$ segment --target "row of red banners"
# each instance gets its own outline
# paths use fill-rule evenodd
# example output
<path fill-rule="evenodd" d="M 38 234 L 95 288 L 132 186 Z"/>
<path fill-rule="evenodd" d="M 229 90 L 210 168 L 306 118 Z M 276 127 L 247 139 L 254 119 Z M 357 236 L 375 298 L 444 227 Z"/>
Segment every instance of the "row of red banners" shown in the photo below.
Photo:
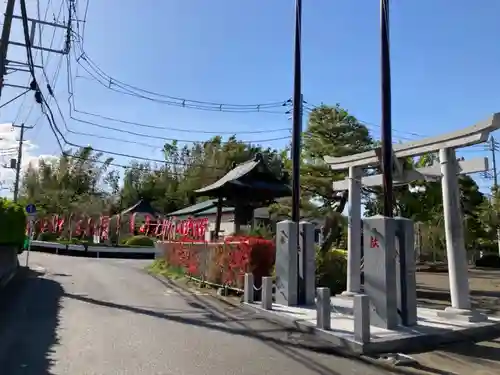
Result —
<path fill-rule="evenodd" d="M 119 215 L 111 216 L 101 216 L 97 218 L 86 217 L 80 218 L 74 216 L 53 215 L 40 219 L 34 222 L 34 233 L 48 232 L 60 234 L 67 230 L 71 233 L 72 237 L 89 236 L 97 236 L 104 241 L 109 239 L 110 232 L 110 228 L 114 229 L 116 234 L 121 235 L 125 234 L 122 230 L 126 220 Z M 140 222 L 137 221 L 137 214 L 133 214 L 128 217 L 128 234 L 135 234 L 137 229 L 139 233 L 164 239 L 174 239 L 180 237 L 185 237 L 198 240 L 204 240 L 208 225 L 208 218 L 198 218 L 178 219 L 174 217 L 166 219 L 162 218 L 156 218 L 146 214 L 144 221 Z M 29 230 L 30 222 L 27 225 L 27 233 Z"/>

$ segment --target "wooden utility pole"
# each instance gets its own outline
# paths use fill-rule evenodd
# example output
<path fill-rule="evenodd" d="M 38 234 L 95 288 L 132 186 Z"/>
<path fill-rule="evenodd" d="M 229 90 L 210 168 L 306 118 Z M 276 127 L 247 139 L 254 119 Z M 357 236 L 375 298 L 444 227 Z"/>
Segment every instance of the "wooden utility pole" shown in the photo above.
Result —
<path fill-rule="evenodd" d="M 292 166 L 292 219 L 298 227 L 300 219 L 300 170 L 301 148 L 302 124 L 302 116 L 303 100 L 301 82 L 301 38 L 302 16 L 302 0 L 296 0 L 295 5 L 295 19 L 294 42 L 294 77 L 293 98 L 292 121 L 292 148 L 291 152 Z M 302 256 L 304 260 L 305 254 L 300 255 L 300 250 L 299 250 L 297 262 L 297 301 L 299 305 L 305 303 L 305 294 L 304 279 L 300 276 L 303 275 L 300 268 L 301 262 L 299 258 Z M 299 235 L 297 230 L 297 238 L 291 239 L 297 242 L 297 248 L 299 245 Z M 302 253 L 308 249 L 301 249 Z"/>
<path fill-rule="evenodd" d="M 16 170 L 14 186 L 14 197 L 13 195 L 14 202 L 17 202 L 19 194 L 20 175 L 22 160 L 23 152 L 24 138 L 24 134 L 26 129 L 31 129 L 34 127 L 26 127 L 24 123 L 22 123 L 20 127 L 20 133 L 18 149 L 18 153 L 16 163 Z M 14 125 L 12 126 L 16 127 L 18 126 Z"/>
<path fill-rule="evenodd" d="M 4 84 L 4 76 L 6 71 L 7 61 L 7 54 L 10 37 L 12 21 L 14 12 L 15 0 L 8 0 L 7 3 L 4 18 L 2 31 L 0 45 L 0 98 Z"/>
<path fill-rule="evenodd" d="M 383 187 L 383 214 L 387 217 L 393 217 L 393 164 L 392 133 L 391 100 L 391 80 L 390 57 L 389 30 L 389 0 L 380 0 L 380 16 L 381 28 L 380 32 L 381 44 L 381 105 L 382 121 L 381 126 L 382 130 L 381 135 Z"/>

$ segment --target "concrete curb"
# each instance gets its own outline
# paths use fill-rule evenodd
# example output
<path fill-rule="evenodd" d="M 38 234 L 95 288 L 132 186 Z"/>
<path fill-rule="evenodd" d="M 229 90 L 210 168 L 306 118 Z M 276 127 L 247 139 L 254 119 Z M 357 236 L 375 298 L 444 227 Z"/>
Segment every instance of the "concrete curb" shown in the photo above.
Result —
<path fill-rule="evenodd" d="M 245 304 L 247 308 L 254 311 L 258 311 L 271 320 L 283 324 L 289 324 L 302 327 L 305 330 L 314 330 L 316 335 L 322 339 L 329 342 L 335 347 L 341 347 L 351 353 L 361 355 L 378 355 L 388 353 L 401 353 L 408 354 L 432 351 L 440 348 L 446 345 L 463 342 L 477 342 L 489 340 L 500 337 L 500 323 L 492 323 L 468 329 L 467 331 L 451 331 L 444 333 L 423 335 L 392 340 L 362 343 L 336 336 L 329 332 L 318 328 L 314 325 L 308 322 L 300 321 L 295 321 L 291 319 L 257 307 Z"/>

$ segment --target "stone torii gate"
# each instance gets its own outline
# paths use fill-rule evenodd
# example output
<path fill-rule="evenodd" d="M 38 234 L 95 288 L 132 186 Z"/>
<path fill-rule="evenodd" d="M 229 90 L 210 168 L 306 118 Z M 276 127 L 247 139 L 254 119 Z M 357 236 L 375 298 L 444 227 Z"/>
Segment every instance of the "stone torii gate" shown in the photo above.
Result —
<path fill-rule="evenodd" d="M 461 315 L 470 315 L 471 306 L 469 297 L 468 268 L 460 203 L 458 181 L 457 175 L 484 171 L 489 168 L 487 158 L 478 158 L 467 161 L 457 161 L 455 149 L 486 142 L 490 133 L 500 127 L 500 113 L 495 113 L 488 119 L 470 127 L 443 135 L 393 146 L 394 174 L 394 185 L 408 184 L 416 180 L 442 179 L 442 190 L 451 301 L 451 306 L 444 311 L 454 316 Z M 343 294 L 348 296 L 360 293 L 361 255 L 361 186 L 382 186 L 382 175 L 363 176 L 363 169 L 380 164 L 380 150 L 374 150 L 354 155 L 342 157 L 324 157 L 324 161 L 334 170 L 349 170 L 349 175 L 345 180 L 333 182 L 333 191 L 349 191 L 348 259 L 347 282 L 347 290 Z M 401 161 L 406 158 L 439 151 L 439 164 L 411 170 L 404 170 Z"/>

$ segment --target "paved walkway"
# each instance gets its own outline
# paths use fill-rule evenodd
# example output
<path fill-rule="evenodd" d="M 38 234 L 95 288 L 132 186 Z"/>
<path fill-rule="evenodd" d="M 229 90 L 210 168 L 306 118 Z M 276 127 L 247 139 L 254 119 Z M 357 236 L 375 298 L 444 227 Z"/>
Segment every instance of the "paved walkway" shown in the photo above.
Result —
<path fill-rule="evenodd" d="M 299 348 L 297 342 L 289 332 L 239 308 L 230 308 L 210 296 L 185 294 L 168 287 L 142 271 L 149 261 L 77 258 L 37 253 L 31 253 L 30 264 L 37 273 L 15 289 L 16 293 L 7 299 L 7 306 L 0 307 L 0 373 L 8 375 L 170 375 L 285 375 L 388 374 L 385 370 L 358 360 L 319 354 Z"/>

